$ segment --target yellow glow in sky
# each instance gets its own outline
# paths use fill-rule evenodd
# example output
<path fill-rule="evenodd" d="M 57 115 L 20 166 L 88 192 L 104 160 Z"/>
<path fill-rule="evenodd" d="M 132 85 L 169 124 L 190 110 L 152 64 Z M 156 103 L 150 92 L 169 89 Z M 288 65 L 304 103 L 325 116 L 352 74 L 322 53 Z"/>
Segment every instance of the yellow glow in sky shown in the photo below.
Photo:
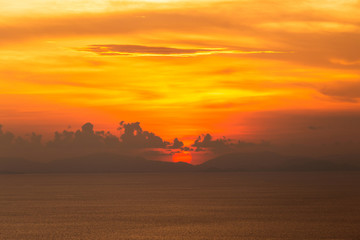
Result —
<path fill-rule="evenodd" d="M 184 136 L 194 136 L 206 132 L 211 132 L 216 135 L 240 135 L 246 133 L 248 137 L 257 138 L 270 128 L 266 125 L 268 121 L 258 122 L 249 120 L 254 114 L 267 112 L 316 111 L 338 112 L 359 110 L 359 78 L 359 35 L 360 7 L 358 1 L 252 1 L 248 0 L 236 1 L 209 0 L 193 1 L 168 1 L 164 0 L 134 1 L 38 0 L 8 1 L 0 0 L 3 17 L 0 21 L 0 107 L 2 124 L 19 129 L 22 125 L 40 126 L 44 129 L 56 128 L 91 121 L 109 129 L 119 121 L 141 121 L 143 125 L 168 139 Z"/>

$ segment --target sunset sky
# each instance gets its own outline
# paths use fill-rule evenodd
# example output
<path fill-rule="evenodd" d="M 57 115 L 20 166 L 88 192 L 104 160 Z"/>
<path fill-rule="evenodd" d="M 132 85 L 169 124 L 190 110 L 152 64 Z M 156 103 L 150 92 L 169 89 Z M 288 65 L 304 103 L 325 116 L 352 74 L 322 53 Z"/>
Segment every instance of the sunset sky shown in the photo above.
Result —
<path fill-rule="evenodd" d="M 195 1 L 175 0 L 122 1 L 110 0 L 26 0 L 16 1 L 0 0 L 0 123 L 8 130 L 18 134 L 25 134 L 34 131 L 50 138 L 55 130 L 77 129 L 87 122 L 92 122 L 96 129 L 109 130 L 115 134 L 119 122 L 141 122 L 142 128 L 155 133 L 170 142 L 176 137 L 189 146 L 199 135 L 209 133 L 214 136 L 258 142 L 263 140 L 281 144 L 286 142 L 324 144 L 338 143 L 355 147 L 359 145 L 360 119 L 360 0 L 301 0 L 297 1 L 281 0 L 199 0 Z"/>

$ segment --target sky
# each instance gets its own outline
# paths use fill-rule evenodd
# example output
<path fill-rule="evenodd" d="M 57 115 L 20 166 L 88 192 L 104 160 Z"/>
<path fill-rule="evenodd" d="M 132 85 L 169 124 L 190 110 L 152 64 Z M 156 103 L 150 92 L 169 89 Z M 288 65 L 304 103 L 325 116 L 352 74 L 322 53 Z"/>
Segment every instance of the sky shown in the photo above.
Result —
<path fill-rule="evenodd" d="M 354 151 L 359 147 L 360 121 L 360 1 L 350 0 L 303 0 L 295 1 L 261 0 L 257 1 L 243 0 L 200 0 L 196 1 L 174 0 L 123 1 L 109 0 L 33 0 L 11 1 L 0 0 L 2 15 L 0 22 L 0 121 L 2 129 L 20 136 L 29 136 L 34 131 L 47 141 L 53 141 L 55 131 L 77 131 L 87 122 L 94 124 L 95 130 L 109 131 L 119 137 L 118 122 L 135 123 L 140 122 L 143 129 L 159 136 L 171 146 L 176 138 L 183 143 L 182 147 L 199 148 L 195 144 L 199 136 L 203 141 L 209 133 L 213 140 L 226 140 L 250 142 L 262 146 L 265 142 L 279 146 L 302 146 L 325 153 L 329 149 L 344 152 Z"/>

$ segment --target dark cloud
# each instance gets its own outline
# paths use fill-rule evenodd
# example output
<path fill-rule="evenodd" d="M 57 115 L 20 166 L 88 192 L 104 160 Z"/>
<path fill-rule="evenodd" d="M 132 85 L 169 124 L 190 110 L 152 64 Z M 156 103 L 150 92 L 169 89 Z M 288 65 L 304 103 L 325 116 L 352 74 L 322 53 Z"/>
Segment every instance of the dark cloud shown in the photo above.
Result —
<path fill-rule="evenodd" d="M 55 158 L 59 156 L 67 157 L 78 156 L 85 154 L 100 152 L 109 152 L 126 154 L 134 154 L 137 156 L 149 157 L 153 158 L 170 156 L 176 152 L 189 151 L 201 151 L 217 153 L 223 153 L 229 151 L 234 151 L 249 147 L 258 146 L 257 144 L 240 141 L 236 142 L 226 138 L 215 139 L 209 134 L 205 134 L 197 138 L 192 146 L 185 146 L 183 142 L 175 138 L 172 143 L 164 141 L 161 137 L 152 132 L 144 131 L 139 122 L 127 123 L 123 121 L 119 124 L 118 130 L 120 130 L 120 136 L 113 135 L 112 133 L 103 131 L 95 131 L 93 124 L 89 122 L 84 124 L 81 128 L 75 131 L 67 130 L 60 132 L 55 132 L 52 139 L 42 144 L 42 136 L 35 133 L 28 134 L 23 137 L 17 136 L 10 132 L 4 132 L 0 124 L 0 151 L 7 156 L 26 157 L 46 160 Z"/>
<path fill-rule="evenodd" d="M 194 151 L 194 149 L 189 147 L 185 147 L 187 146 L 180 148 L 184 151 Z"/>
<path fill-rule="evenodd" d="M 12 133 L 7 131 L 8 132 L 4 132 L 2 129 L 2 125 L 0 125 L 0 155 L 6 156 L 14 154 L 17 155 L 21 155 L 26 156 L 26 153 L 30 151 L 31 152 L 39 152 L 43 148 L 42 141 L 42 135 L 39 135 L 35 133 L 28 134 L 23 137 L 21 136 L 16 136 Z"/>
<path fill-rule="evenodd" d="M 105 151 L 106 152 L 137 154 L 143 155 L 144 149 L 161 149 L 171 151 L 168 147 L 175 149 L 180 149 L 184 144 L 176 138 L 174 143 L 164 142 L 162 138 L 151 132 L 143 131 L 139 122 L 131 123 L 121 122 L 119 128 L 121 131 L 121 136 L 116 136 L 109 132 L 101 131 L 95 131 L 93 123 L 87 122 L 78 130 L 74 131 L 64 130 L 61 132 L 55 132 L 52 139 L 42 144 L 42 136 L 35 133 L 28 134 L 23 137 L 17 136 L 10 132 L 4 132 L 0 124 L 0 153 L 4 156 L 11 156 L 42 159 L 43 160 L 56 158 L 58 156 L 69 157 Z"/>
<path fill-rule="evenodd" d="M 225 137 L 215 139 L 210 133 L 199 136 L 190 146 L 185 146 L 183 142 L 176 138 L 171 142 L 167 142 L 153 132 L 143 130 L 139 122 L 127 123 L 121 122 L 119 126 L 120 134 L 116 136 L 109 132 L 95 130 L 93 123 L 86 123 L 80 129 L 72 131 L 68 129 L 61 132 L 55 132 L 51 140 L 44 142 L 41 135 L 33 133 L 22 136 L 18 136 L 0 127 L 0 156 L 11 156 L 43 160 L 48 160 L 60 157 L 71 157 L 100 152 L 106 152 L 124 154 L 154 159 L 158 157 L 159 160 L 171 159 L 170 154 L 180 151 L 193 151 L 194 155 L 204 155 L 209 154 L 213 156 L 232 152 L 259 151 L 276 151 L 291 154 L 304 154 L 345 153 L 357 153 L 359 141 L 357 137 L 360 130 L 358 122 L 360 117 L 359 112 L 307 112 L 267 112 L 252 115 L 251 124 L 262 127 L 267 130 L 258 133 L 258 138 L 271 139 L 271 143 L 266 141 L 256 142 L 229 139 Z M 321 131 L 314 131 L 319 129 L 321 125 Z"/>
<path fill-rule="evenodd" d="M 53 140 L 48 142 L 47 145 L 50 147 L 56 147 L 60 148 L 69 147 L 73 144 L 74 140 L 74 132 L 65 130 L 61 133 L 57 132 L 55 132 Z"/>
<path fill-rule="evenodd" d="M 140 125 L 140 122 L 130 123 L 120 122 L 119 130 L 123 131 L 123 133 L 121 137 L 122 143 L 124 146 L 134 148 L 165 148 L 167 144 L 163 141 L 161 137 L 155 135 L 154 133 L 146 131 L 143 131 Z"/>
<path fill-rule="evenodd" d="M 94 127 L 91 123 L 87 123 L 82 126 L 82 129 L 75 132 L 64 130 L 62 133 L 56 132 L 55 133 L 54 139 L 48 142 L 48 147 L 99 147 L 97 148 L 105 147 L 110 148 L 114 147 L 119 148 L 165 148 L 168 143 L 164 142 L 160 137 L 151 132 L 143 131 L 141 127 L 139 122 L 129 123 L 121 122 L 118 130 L 122 130 L 122 135 L 118 137 L 114 135 L 109 132 L 101 131 L 94 131 L 93 127 Z"/>
<path fill-rule="evenodd" d="M 47 145 L 48 147 L 57 148 L 94 148 L 115 147 L 119 147 L 120 140 L 109 132 L 100 131 L 94 132 L 94 127 L 92 123 L 87 123 L 82 126 L 81 130 L 78 130 L 75 132 L 65 130 L 61 133 L 55 131 L 54 139 L 48 142 Z"/>
<path fill-rule="evenodd" d="M 93 129 L 94 125 L 88 122 L 81 127 L 81 130 L 76 131 L 74 135 L 75 135 L 74 141 L 74 145 L 76 146 L 83 147 L 97 147 L 102 145 L 103 143 L 103 136 L 102 138 L 101 134 L 96 134 Z"/>
<path fill-rule="evenodd" d="M 151 132 L 143 131 L 141 127 L 139 122 L 129 123 L 121 122 L 118 129 L 122 131 L 122 135 L 118 137 L 114 135 L 109 132 L 101 131 L 94 131 L 94 127 L 93 124 L 89 123 L 84 124 L 81 129 L 74 132 L 65 130 L 61 133 L 55 131 L 54 139 L 48 142 L 47 145 L 48 147 L 57 148 L 117 148 L 121 149 L 128 148 L 166 148 L 166 143 L 160 137 Z"/>
<path fill-rule="evenodd" d="M 175 138 L 173 143 L 174 144 L 168 147 L 171 149 L 179 149 L 183 147 L 184 145 L 184 143 L 183 142 L 178 140 L 178 138 Z"/>
<path fill-rule="evenodd" d="M 192 146 L 195 147 L 196 147 L 196 151 L 201 151 L 205 149 L 210 149 L 214 151 L 218 151 L 223 150 L 229 147 L 230 140 L 225 138 L 217 139 L 213 140 L 213 137 L 209 134 L 205 134 L 197 138 Z"/>
<path fill-rule="evenodd" d="M 28 147 L 41 146 L 42 144 L 42 135 L 37 135 L 39 134 L 33 133 L 29 134 L 24 137 L 18 136 L 16 137 L 13 133 L 9 132 L 3 132 L 2 129 L 2 125 L 0 125 L 0 147 L 15 147 L 13 146 L 20 147 L 18 146 Z"/>
<path fill-rule="evenodd" d="M 262 141 L 259 143 L 248 142 L 239 140 L 235 141 L 231 139 L 226 138 L 226 137 L 215 139 L 209 134 L 205 134 L 203 135 L 198 137 L 193 144 L 192 147 L 195 147 L 195 151 L 199 152 L 202 151 L 210 151 L 219 154 L 219 153 L 234 152 L 246 150 L 265 150 L 271 146 L 270 142 L 266 141 Z"/>
<path fill-rule="evenodd" d="M 2 125 L 0 125 L 0 147 L 6 147 L 12 144 L 13 141 L 15 137 L 11 132 L 3 132 L 2 127 Z"/>
<path fill-rule="evenodd" d="M 31 133 L 31 134 L 26 136 L 27 138 L 20 137 L 20 136 L 16 138 L 14 142 L 14 146 L 17 148 L 41 148 L 42 146 L 42 141 L 41 143 L 42 137 L 42 135 L 39 135 L 35 133 Z"/>

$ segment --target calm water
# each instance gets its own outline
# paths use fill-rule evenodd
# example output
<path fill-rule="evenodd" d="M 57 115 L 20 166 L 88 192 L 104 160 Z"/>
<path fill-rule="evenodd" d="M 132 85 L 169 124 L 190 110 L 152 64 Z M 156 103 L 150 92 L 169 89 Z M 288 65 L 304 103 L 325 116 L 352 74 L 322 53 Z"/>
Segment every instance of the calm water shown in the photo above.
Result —
<path fill-rule="evenodd" d="M 0 240 L 27 240 L 110 239 L 147 239 L 151 240 L 162 239 L 172 240 L 183 239 L 273 239 L 360 239 L 360 173 L 195 173 L 191 174 L 124 174 L 102 175 L 0 175 Z"/>

